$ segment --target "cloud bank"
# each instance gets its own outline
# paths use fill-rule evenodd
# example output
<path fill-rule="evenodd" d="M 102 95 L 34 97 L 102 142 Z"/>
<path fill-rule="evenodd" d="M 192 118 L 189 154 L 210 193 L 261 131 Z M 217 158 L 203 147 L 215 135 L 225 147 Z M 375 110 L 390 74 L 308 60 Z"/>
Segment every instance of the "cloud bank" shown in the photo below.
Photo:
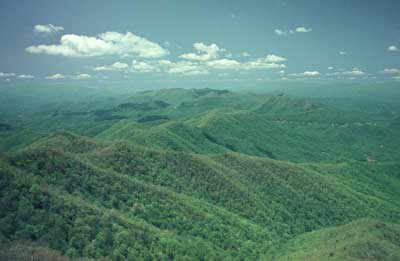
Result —
<path fill-rule="evenodd" d="M 242 62 L 236 60 L 223 58 L 219 59 L 199 60 L 185 60 L 173 61 L 167 60 L 141 61 L 134 60 L 132 64 L 132 71 L 145 73 L 152 72 L 161 72 L 178 75 L 180 74 L 185 75 L 204 75 L 209 73 L 212 71 L 224 71 L 231 70 L 236 71 L 243 70 L 247 71 L 250 70 L 273 69 L 282 69 L 287 66 L 281 63 L 288 60 L 287 59 L 276 55 L 271 54 L 264 57 L 253 60 Z"/>
<path fill-rule="evenodd" d="M 116 32 L 106 32 L 94 37 L 89 36 L 70 34 L 63 35 L 60 40 L 60 43 L 55 45 L 45 45 L 31 46 L 26 48 L 26 51 L 33 54 L 41 54 L 56 55 L 68 57 L 90 57 L 110 55 L 130 56 L 131 55 L 147 58 L 157 58 L 165 56 L 169 54 L 169 51 L 163 48 L 158 44 L 129 32 L 123 34 Z"/>

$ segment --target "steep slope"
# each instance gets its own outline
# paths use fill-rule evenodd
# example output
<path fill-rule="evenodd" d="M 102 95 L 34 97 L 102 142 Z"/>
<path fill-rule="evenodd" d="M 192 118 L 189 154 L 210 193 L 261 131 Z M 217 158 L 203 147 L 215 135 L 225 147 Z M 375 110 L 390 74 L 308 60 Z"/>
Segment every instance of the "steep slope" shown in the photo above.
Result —
<path fill-rule="evenodd" d="M 164 104 L 170 104 L 165 108 L 160 110 L 148 112 L 141 112 L 140 117 L 137 111 L 129 109 L 121 114 L 115 114 L 126 119 L 107 123 L 111 126 L 100 131 L 96 136 L 103 139 L 118 140 L 123 140 L 157 149 L 162 149 L 206 154 L 210 154 L 231 151 L 252 155 L 297 162 L 331 162 L 351 160 L 365 161 L 369 159 L 381 161 L 392 161 L 400 159 L 400 154 L 397 148 L 400 144 L 400 139 L 397 133 L 398 129 L 394 123 L 383 121 L 375 121 L 360 113 L 347 113 L 311 100 L 290 98 L 285 96 L 277 96 L 242 94 L 205 89 L 201 90 L 175 90 L 145 93 L 142 103 L 131 103 L 137 105 L 150 103 L 145 99 L 165 99 Z M 171 91 L 173 95 L 183 95 L 180 103 L 169 95 Z"/>
<path fill-rule="evenodd" d="M 177 121 L 173 121 L 161 124 L 151 125 L 145 125 L 127 120 L 118 123 L 96 136 L 97 138 L 111 140 L 122 140 L 156 149 L 170 150 L 197 153 L 218 153 L 230 151 L 228 149 L 209 140 L 205 133 L 202 133 L 201 129 L 192 126 L 185 122 Z"/>
<path fill-rule="evenodd" d="M 265 156 L 277 159 L 299 162 L 332 161 L 351 159 L 365 161 L 367 156 L 380 160 L 390 161 L 399 159 L 400 155 L 397 147 L 400 143 L 398 136 L 395 129 L 364 123 L 355 122 L 350 124 L 301 123 L 284 120 L 271 120 L 262 115 L 247 111 L 234 111 L 228 112 L 219 110 L 206 113 L 202 116 L 186 121 L 191 125 L 199 128 L 210 140 L 231 150 L 250 155 Z"/>
<path fill-rule="evenodd" d="M 17 261 L 24 260 L 52 261 L 73 261 L 71 260 L 80 261 L 90 261 L 101 260 L 106 261 L 103 259 L 79 258 L 70 258 L 62 254 L 58 251 L 51 249 L 44 245 L 36 243 L 24 241 L 16 242 L 9 244 L 0 245 L 0 260 L 13 260 Z"/>
<path fill-rule="evenodd" d="M 358 111 L 354 111 L 351 113 L 345 113 L 345 111 L 327 104 L 322 103 L 314 99 L 296 98 L 283 95 L 269 95 L 264 97 L 263 103 L 258 108 L 252 111 L 272 119 L 302 122 L 310 122 L 342 124 L 352 122 L 362 121 L 368 118 L 367 114 Z"/>
<path fill-rule="evenodd" d="M 400 226 L 396 224 L 386 223 L 378 220 L 365 219 L 358 220 L 342 226 L 323 229 L 301 235 L 293 239 L 274 250 L 276 254 L 271 254 L 264 257 L 267 260 L 349 260 L 400 260 Z"/>
<path fill-rule="evenodd" d="M 362 113 L 344 112 L 330 105 L 326 105 L 314 100 L 293 98 L 282 95 L 272 95 L 230 92 L 226 90 L 202 89 L 173 89 L 139 92 L 124 96 L 113 94 L 90 97 L 91 90 L 84 90 L 86 101 L 82 103 L 82 97 L 76 100 L 81 102 L 65 105 L 76 96 L 78 89 L 73 88 L 70 93 L 66 93 L 66 99 L 58 98 L 56 103 L 49 104 L 47 109 L 43 100 L 18 108 L 7 102 L 4 106 L 4 126 L 11 126 L 7 120 L 10 114 L 17 120 L 16 128 L 25 127 L 27 131 L 0 131 L 0 149 L 5 151 L 26 146 L 39 137 L 36 133 L 51 133 L 55 131 L 70 131 L 83 135 L 114 140 L 124 140 L 158 149 L 165 149 L 206 154 L 233 151 L 253 155 L 300 162 L 341 161 L 348 159 L 365 160 L 369 158 L 381 161 L 392 161 L 400 158 L 397 148 L 400 144 L 395 122 L 375 121 Z M 17 105 L 20 101 L 26 103 L 26 95 L 19 94 L 11 98 Z M 54 90 L 50 90 L 48 96 L 52 97 Z M 20 111 L 18 115 L 14 115 L 16 111 Z M 24 113 L 28 109 L 32 111 Z"/>
<path fill-rule="evenodd" d="M 329 226 L 343 225 L 350 221 L 365 217 L 372 217 L 394 222 L 400 219 L 400 207 L 396 200 L 387 201 L 386 197 L 399 198 L 399 192 L 393 189 L 385 190 L 380 182 L 368 182 L 368 190 L 356 189 L 358 182 L 352 177 L 340 177 L 330 173 L 339 173 L 336 168 L 317 165 L 302 165 L 233 153 L 211 156 L 154 150 L 121 142 L 101 142 L 67 133 L 60 133 L 40 141 L 21 151 L 2 156 L 1 163 L 1 228 L 2 241 L 26 239 L 43 242 L 69 256 L 108 257 L 115 259 L 139 255 L 145 258 L 240 259 L 244 258 L 257 259 L 268 252 L 272 246 L 286 241 L 302 233 Z M 355 175 L 363 175 L 369 164 L 353 165 Z M 366 180 L 372 175 L 372 171 L 367 174 Z M 392 176 L 397 183 L 400 177 Z M 381 166 L 382 170 L 389 166 Z"/>
<path fill-rule="evenodd" d="M 96 257 L 107 256 L 115 258 L 121 255 L 125 257 L 139 255 L 145 258 L 167 257 L 172 258 L 188 256 L 198 259 L 227 256 L 232 258 L 234 255 L 255 256 L 259 250 L 254 245 L 259 241 L 270 242 L 270 234 L 267 230 L 219 207 L 211 205 L 205 201 L 179 194 L 166 188 L 142 182 L 124 174 L 100 169 L 87 162 L 79 160 L 82 156 L 82 140 L 71 140 L 70 134 L 64 139 L 58 134 L 34 149 L 19 153 L 7 160 L 11 165 L 2 163 L 2 184 L 6 185 L 2 192 L 2 238 L 8 240 L 22 239 L 41 240 L 49 243 L 50 247 L 60 250 L 70 256 L 87 256 Z M 112 236 L 107 243 L 102 239 L 104 232 L 112 223 Z M 127 242 L 137 242 L 133 250 L 128 249 Z M 102 221 L 108 214 L 110 221 Z M 63 149 L 65 145 L 65 151 L 49 149 L 54 148 Z M 96 252 L 100 246 L 105 252 Z M 85 146 L 90 151 L 92 143 Z M 243 249 L 243 253 L 238 253 L 236 249 Z M 8 222 L 12 219 L 19 223 Z M 79 153 L 75 158 L 74 153 Z M 19 170 L 11 166 L 17 166 Z"/>
<path fill-rule="evenodd" d="M 139 92 L 124 90 L 102 94 L 88 89 L 79 97 L 79 88 L 63 89 L 66 97 L 56 97 L 53 104 L 48 101 L 58 93 L 54 88 L 35 101 L 40 92 L 9 90 L 15 97 L 1 97 L 0 150 L 0 259 L 20 251 L 21 256 L 35 254 L 64 259 L 77 257 L 118 260 L 331 260 L 397 260 L 399 256 L 400 184 L 400 147 L 398 111 L 394 104 L 380 104 L 378 108 L 358 108 L 355 104 L 345 105 L 349 101 L 299 99 L 280 95 L 262 95 L 210 89 L 175 89 Z"/>
<path fill-rule="evenodd" d="M 0 153 L 3 152 L 10 151 L 25 147 L 46 136 L 45 134 L 33 131 L 29 129 L 18 128 L 8 124 L 4 124 L 0 123 Z"/>

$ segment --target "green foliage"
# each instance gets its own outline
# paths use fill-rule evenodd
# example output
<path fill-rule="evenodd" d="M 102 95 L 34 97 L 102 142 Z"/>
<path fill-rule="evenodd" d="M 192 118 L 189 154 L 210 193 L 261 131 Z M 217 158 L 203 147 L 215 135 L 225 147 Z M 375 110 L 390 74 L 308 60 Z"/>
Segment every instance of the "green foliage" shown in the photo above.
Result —
<path fill-rule="evenodd" d="M 270 247 L 302 233 L 329 226 L 342 224 L 364 217 L 373 217 L 394 221 L 399 220 L 400 206 L 395 201 L 387 202 L 385 197 L 399 198 L 399 192 L 394 190 L 385 191 L 379 182 L 368 182 L 369 190 L 356 189 L 354 176 L 363 175 L 367 178 L 372 174 L 362 174 L 366 168 L 374 172 L 378 165 L 361 164 L 353 166 L 355 174 L 349 177 L 330 175 L 325 173 L 342 171 L 329 165 L 301 165 L 232 153 L 215 156 L 188 155 L 184 153 L 157 151 L 121 143 L 104 143 L 66 133 L 52 136 L 29 149 L 4 157 L 4 177 L 9 184 L 2 197 L 6 206 L 11 203 L 1 220 L 14 220 L 18 223 L 5 225 L 3 233 L 8 240 L 41 240 L 70 257 L 84 256 L 93 258 L 108 257 L 117 260 L 126 258 L 134 252 L 153 254 L 170 257 L 185 256 L 201 259 L 208 255 L 231 259 L 249 257 L 256 259 L 267 252 Z M 371 197 L 371 191 L 376 192 L 376 196 Z M 130 242 L 136 242 L 133 250 Z M 395 182 L 400 177 L 392 176 Z"/>
<path fill-rule="evenodd" d="M 130 93 L 126 91 L 102 93 L 86 90 L 80 95 L 74 92 L 80 88 L 73 88 L 51 105 L 45 100 L 54 96 L 54 90 L 42 90 L 46 97 L 31 102 L 25 92 L 9 91 L 11 103 L 2 97 L 1 114 L 5 115 L 0 126 L 0 162 L 0 258 L 41 254 L 44 260 L 85 258 L 119 260 L 343 260 L 395 260 L 399 258 L 400 180 L 398 123 L 399 111 L 390 103 L 381 110 L 363 109 L 348 105 L 345 110 L 338 109 L 342 103 L 333 99 L 296 99 L 285 96 L 236 93 L 225 90 L 201 89 L 175 89 Z M 15 121 L 14 115 L 22 115 Z"/>
<path fill-rule="evenodd" d="M 262 258 L 268 260 L 363 260 L 400 260 L 400 225 L 388 223 L 377 220 L 363 219 L 342 226 L 323 229 L 298 236 L 272 251 L 273 253 Z"/>

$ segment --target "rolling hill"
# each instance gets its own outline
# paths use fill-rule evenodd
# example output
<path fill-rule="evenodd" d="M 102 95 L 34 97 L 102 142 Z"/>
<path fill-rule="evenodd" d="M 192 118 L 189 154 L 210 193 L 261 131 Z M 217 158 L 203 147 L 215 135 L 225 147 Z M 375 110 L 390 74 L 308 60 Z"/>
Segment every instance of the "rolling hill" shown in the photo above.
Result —
<path fill-rule="evenodd" d="M 275 256 L 270 256 L 265 258 L 277 260 L 398 260 L 400 257 L 399 247 L 400 229 L 399 225 L 387 223 L 376 220 L 362 219 L 342 226 L 322 229 L 317 231 L 304 234 L 293 239 L 281 246 L 276 252 L 280 253 Z"/>
<path fill-rule="evenodd" d="M 284 95 L 253 94 L 211 89 L 170 89 L 108 96 L 99 94 L 99 103 L 94 107 L 96 96 L 86 103 L 82 100 L 73 107 L 64 105 L 77 94 L 66 95 L 65 101 L 57 101 L 48 111 L 44 103 L 30 104 L 31 116 L 24 115 L 17 121 L 4 117 L 0 129 L 0 258 L 18 255 L 36 255 L 61 259 L 80 258 L 123 260 L 394 260 L 399 257 L 400 179 L 398 120 L 392 113 L 383 113 L 378 120 L 376 113 L 343 111 L 321 100 L 288 97 Z M 12 104 L 6 104 L 7 110 L 12 112 Z"/>

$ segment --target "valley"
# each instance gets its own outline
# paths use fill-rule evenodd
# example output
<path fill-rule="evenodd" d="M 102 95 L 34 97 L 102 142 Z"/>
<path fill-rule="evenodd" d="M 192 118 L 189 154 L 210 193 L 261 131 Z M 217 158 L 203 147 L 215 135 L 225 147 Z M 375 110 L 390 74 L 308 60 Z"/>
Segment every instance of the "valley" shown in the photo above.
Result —
<path fill-rule="evenodd" d="M 170 89 L 107 95 L 83 88 L 79 97 L 71 91 L 62 100 L 48 105 L 37 100 L 34 94 L 30 103 L 1 104 L 2 118 L 0 133 L 1 210 L 0 227 L 2 245 L 9 247 L 0 249 L 1 255 L 17 255 L 9 249 L 22 248 L 39 254 L 73 258 L 167 260 L 344 260 L 395 260 L 400 257 L 400 233 L 398 222 L 400 218 L 400 141 L 398 120 L 400 110 L 390 102 L 381 111 L 338 109 L 332 100 L 303 98 L 282 94 L 265 94 L 213 89 Z M 52 98 L 53 90 L 41 90 Z M 91 101 L 84 99 L 84 92 L 90 93 Z M 354 99 L 361 107 L 366 101 Z M 15 98 L 24 99 L 23 95 L 11 94 Z M 19 109 L 13 105 L 26 104 Z"/>

